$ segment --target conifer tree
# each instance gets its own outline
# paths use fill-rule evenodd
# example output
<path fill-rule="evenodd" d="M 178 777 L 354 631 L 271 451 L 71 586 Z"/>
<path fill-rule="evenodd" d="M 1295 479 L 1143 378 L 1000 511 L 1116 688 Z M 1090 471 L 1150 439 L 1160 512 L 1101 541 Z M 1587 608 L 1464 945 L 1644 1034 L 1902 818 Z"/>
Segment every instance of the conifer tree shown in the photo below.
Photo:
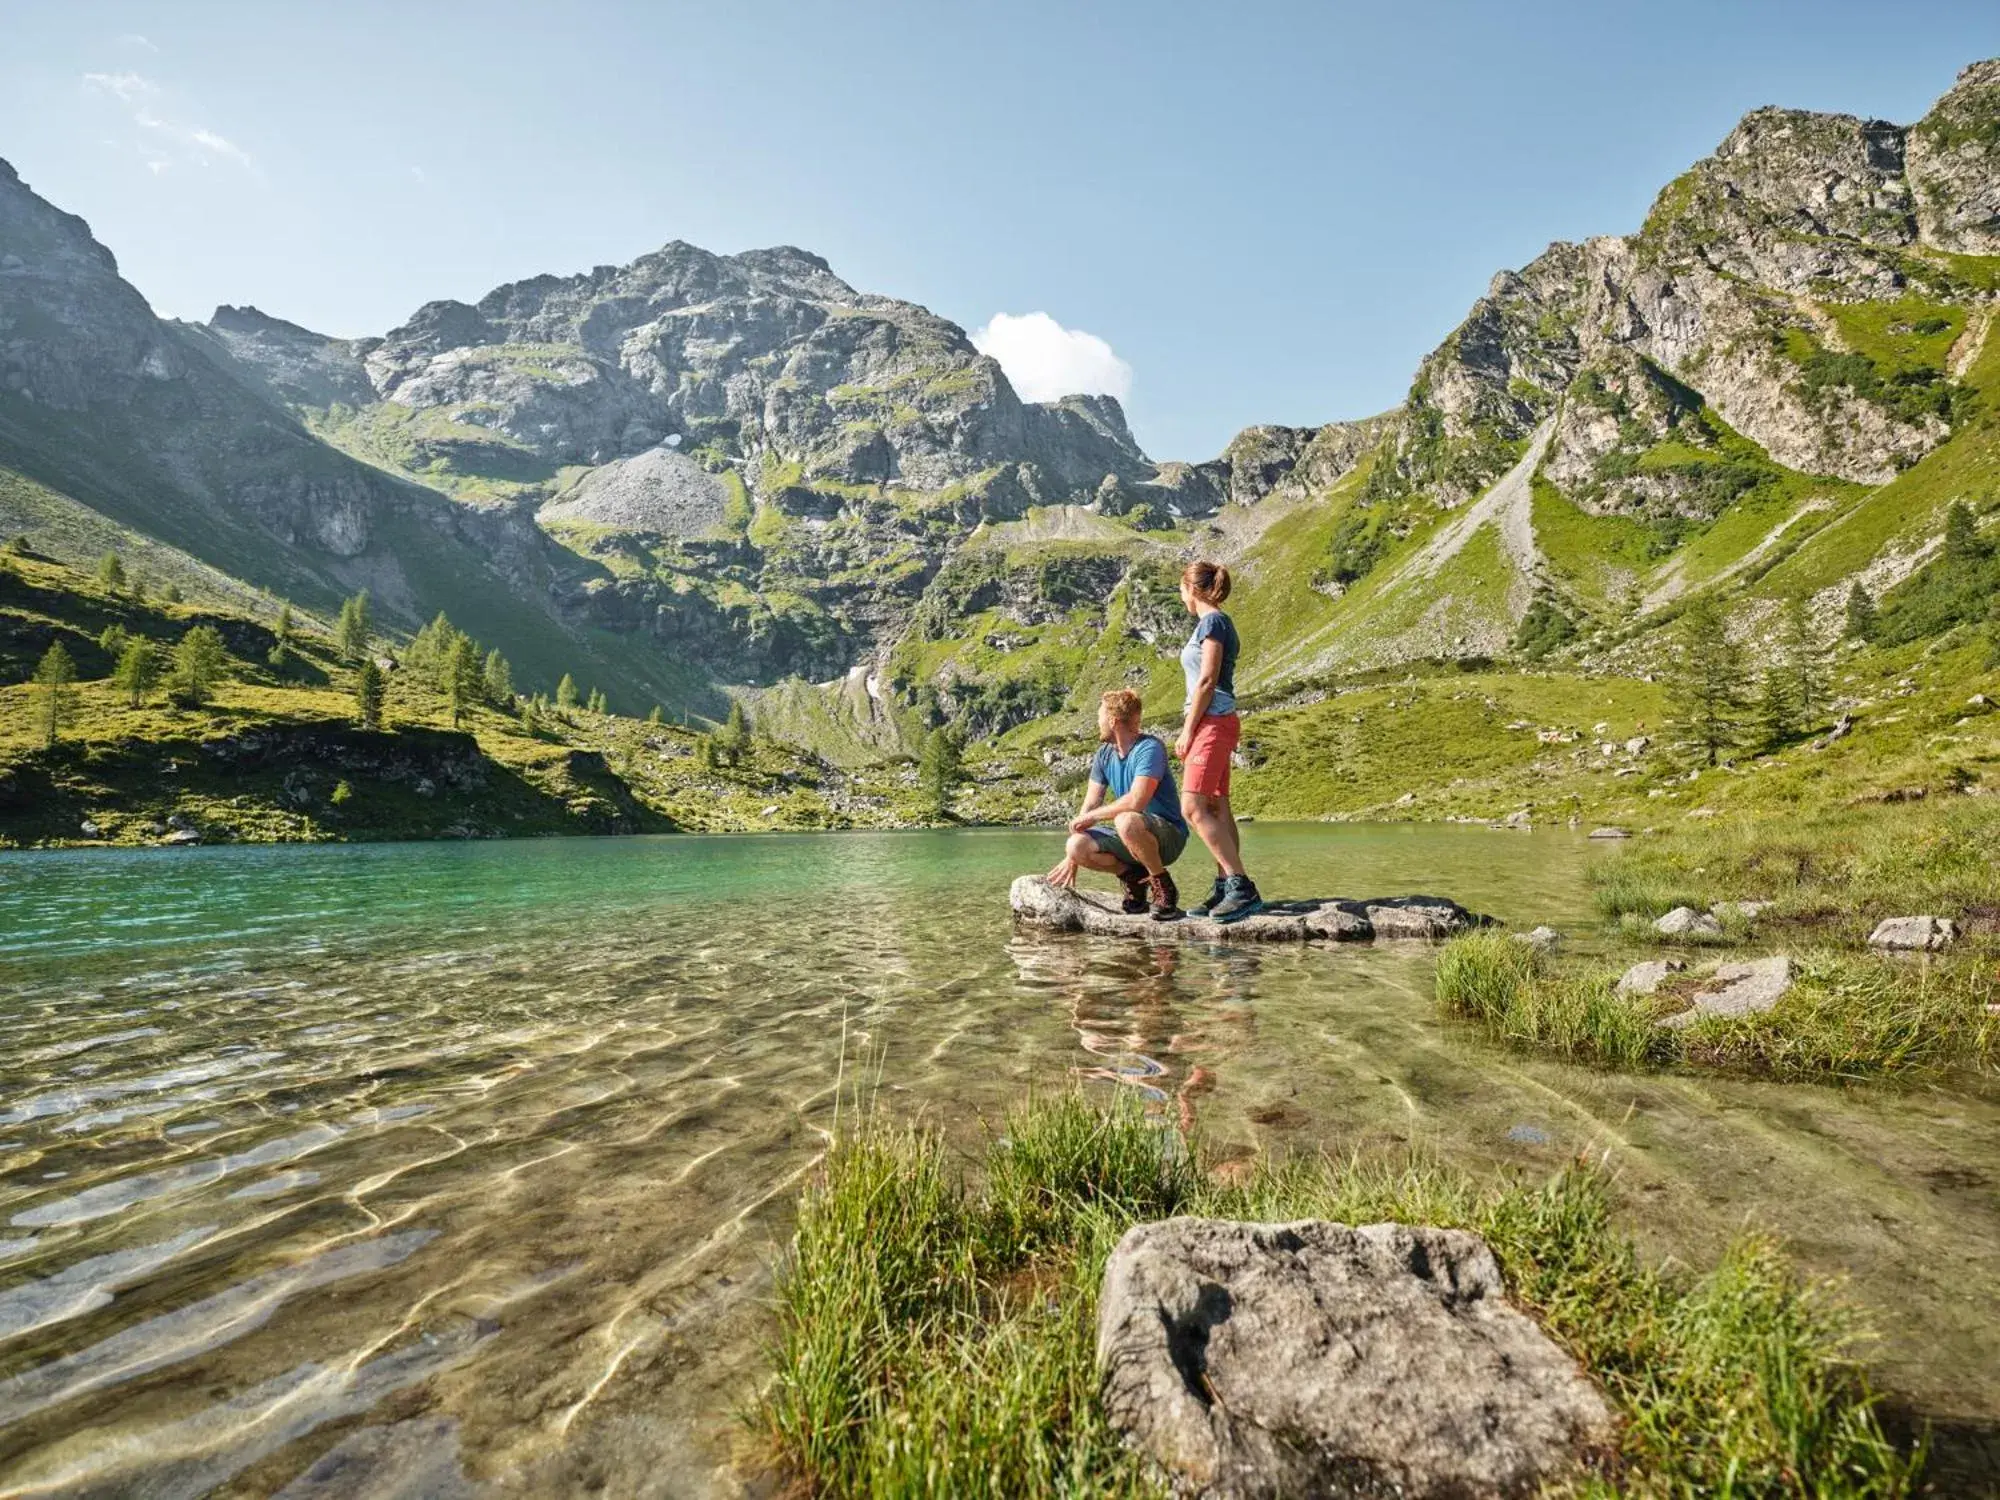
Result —
<path fill-rule="evenodd" d="M 696 741 L 696 758 L 698 766 L 703 770 L 712 771 L 718 767 L 718 754 L 714 736 L 709 734 L 701 734 Z"/>
<path fill-rule="evenodd" d="M 486 655 L 483 670 L 483 692 L 488 703 L 497 708 L 511 707 L 514 695 L 510 664 L 498 650 L 494 649 Z"/>
<path fill-rule="evenodd" d="M 1816 725 L 1826 707 L 1830 683 L 1826 649 L 1821 641 L 1805 600 L 1795 596 L 1786 606 L 1782 617 L 1781 634 L 1785 664 L 1790 680 L 1788 697 L 1798 719 L 1797 729 L 1810 729 Z"/>
<path fill-rule="evenodd" d="M 557 685 L 556 704 L 560 711 L 567 712 L 575 709 L 579 702 L 579 694 L 577 686 L 572 676 L 566 672 Z"/>
<path fill-rule="evenodd" d="M 663 711 L 660 705 L 654 704 L 649 712 L 646 722 L 652 726 L 659 726 L 663 724 Z"/>
<path fill-rule="evenodd" d="M 163 589 L 162 597 L 165 602 L 171 604 L 178 604 L 183 602 L 183 593 L 178 583 L 170 581 Z"/>
<path fill-rule="evenodd" d="M 169 683 L 169 695 L 176 703 L 188 707 L 201 707 L 209 702 L 226 665 L 226 654 L 221 636 L 212 626 L 200 625 L 190 629 L 175 646 L 173 668 Z"/>
<path fill-rule="evenodd" d="M 608 713 L 608 703 L 605 695 L 600 689 L 593 689 L 590 695 L 588 707 L 590 712 L 594 714 L 603 715 Z"/>
<path fill-rule="evenodd" d="M 1943 555 L 1948 561 L 1961 563 L 1981 560 L 1986 554 L 1986 547 L 1979 537 L 1975 517 L 1963 500 L 1956 500 L 1948 507 L 1944 532 Z"/>
<path fill-rule="evenodd" d="M 125 568 L 120 555 L 114 551 L 108 551 L 100 558 L 96 571 L 97 581 L 111 593 L 123 593 L 129 584 Z"/>
<path fill-rule="evenodd" d="M 130 635 L 123 625 L 114 623 L 103 630 L 97 639 L 98 648 L 115 658 L 121 653 Z"/>
<path fill-rule="evenodd" d="M 289 601 L 281 602 L 274 628 L 275 643 L 268 655 L 269 664 L 274 668 L 282 669 L 290 661 L 295 635 L 295 624 L 292 610 Z"/>
<path fill-rule="evenodd" d="M 942 819 L 949 809 L 953 792 L 963 779 L 962 741 L 956 728 L 946 725 L 933 729 L 922 742 L 919 760 L 918 781 L 925 811 L 934 819 Z"/>
<path fill-rule="evenodd" d="M 482 665 L 476 643 L 468 636 L 454 632 L 444 664 L 444 690 L 452 723 L 456 727 L 462 724 L 465 709 L 479 698 L 482 688 Z"/>
<path fill-rule="evenodd" d="M 160 674 L 160 655 L 153 642 L 143 637 L 129 636 L 122 645 L 113 676 L 116 686 L 126 694 L 128 707 L 141 708 L 146 697 L 157 684 Z"/>
<path fill-rule="evenodd" d="M 1801 726 L 1795 682 L 1788 671 L 1773 666 L 1763 674 L 1755 712 L 1756 739 L 1761 749 L 1767 752 L 1781 747 L 1795 739 Z"/>
<path fill-rule="evenodd" d="M 1845 605 L 1845 633 L 1848 638 L 1865 642 L 1873 639 L 1878 617 L 1874 600 L 1858 578 L 1852 585 Z"/>
<path fill-rule="evenodd" d="M 367 653 L 372 635 L 372 618 L 368 593 L 364 590 L 344 601 L 336 624 L 335 641 L 336 647 L 342 657 L 349 662 L 357 662 Z"/>
<path fill-rule="evenodd" d="M 41 710 L 46 747 L 54 748 L 63 725 L 70 717 L 74 708 L 76 671 L 73 659 L 61 640 L 55 640 L 40 660 L 34 679 L 42 694 Z"/>
<path fill-rule="evenodd" d="M 1711 767 L 1736 744 L 1742 730 L 1745 682 L 1741 648 L 1729 639 L 1724 615 L 1713 601 L 1702 597 L 1689 605 L 1682 616 L 1669 683 L 1669 700 L 1676 717 Z"/>
<path fill-rule="evenodd" d="M 356 674 L 355 688 L 356 716 L 359 724 L 364 730 L 375 731 L 381 730 L 386 693 L 384 675 L 375 660 L 364 659 Z"/>
<path fill-rule="evenodd" d="M 531 736 L 539 735 L 541 729 L 539 705 L 539 699 L 535 697 L 526 697 L 519 701 L 519 716 L 522 732 Z"/>

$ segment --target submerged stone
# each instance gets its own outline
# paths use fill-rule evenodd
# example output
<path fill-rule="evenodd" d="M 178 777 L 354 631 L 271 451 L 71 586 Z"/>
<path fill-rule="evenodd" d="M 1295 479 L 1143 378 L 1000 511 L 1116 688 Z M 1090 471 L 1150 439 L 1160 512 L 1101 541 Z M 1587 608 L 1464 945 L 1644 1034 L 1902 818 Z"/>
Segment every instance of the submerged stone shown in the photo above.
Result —
<path fill-rule="evenodd" d="M 1124 914 L 1110 898 L 1052 885 L 1044 876 L 1021 876 L 1012 883 L 1009 901 L 1017 919 L 1050 930 L 1190 941 L 1366 942 L 1384 940 L 1442 941 L 1461 932 L 1491 924 L 1492 919 L 1471 913 L 1448 899 L 1421 895 L 1365 899 L 1327 898 L 1268 902 L 1264 912 L 1231 924 L 1190 917 L 1158 923 L 1147 914 Z"/>
<path fill-rule="evenodd" d="M 1613 1418 L 1602 1396 L 1573 1360 L 1506 1299 L 1501 1270 L 1484 1240 L 1469 1231 L 1385 1223 L 1356 1228 L 1323 1221 L 1263 1224 L 1184 1218 L 1136 1226 L 1123 1237 L 1107 1264 L 1100 1302 L 1097 1348 L 1106 1411 L 1113 1423 L 1170 1475 L 1177 1491 L 1225 1500 L 1302 1495 L 1525 1496 L 1572 1477 L 1613 1442 Z"/>

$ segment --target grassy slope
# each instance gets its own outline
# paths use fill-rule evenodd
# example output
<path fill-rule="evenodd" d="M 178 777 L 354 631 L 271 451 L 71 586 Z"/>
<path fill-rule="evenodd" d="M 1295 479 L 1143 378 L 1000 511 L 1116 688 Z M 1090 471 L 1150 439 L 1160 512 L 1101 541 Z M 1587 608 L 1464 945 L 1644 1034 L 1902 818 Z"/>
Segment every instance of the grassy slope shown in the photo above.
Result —
<path fill-rule="evenodd" d="M 51 560 L 8 558 L 0 578 L 0 714 L 0 844 L 83 842 L 88 818 L 106 842 L 149 843 L 172 815 L 220 839 L 287 840 L 883 825 L 918 822 L 913 776 L 886 767 L 859 777 L 838 773 L 793 749 L 760 741 L 737 767 L 709 771 L 698 764 L 694 731 L 577 711 L 530 735 L 515 716 L 476 706 L 455 732 L 440 696 L 404 672 L 390 673 L 386 736 L 363 736 L 353 729 L 352 674 L 317 636 L 302 637 L 296 661 L 280 672 L 264 661 L 269 629 L 237 615 L 114 595 L 86 576 Z M 214 702 L 200 710 L 171 707 L 157 689 L 134 709 L 106 678 L 113 662 L 95 638 L 114 624 L 170 647 L 192 623 L 214 621 L 237 646 Z M 62 639 L 80 669 L 73 710 L 54 749 L 43 747 L 44 690 L 23 681 L 54 639 Z M 217 752 L 248 743 L 268 748 L 234 763 Z M 480 784 L 460 787 L 450 773 L 469 763 Z M 350 795 L 333 800 L 342 780 Z"/>

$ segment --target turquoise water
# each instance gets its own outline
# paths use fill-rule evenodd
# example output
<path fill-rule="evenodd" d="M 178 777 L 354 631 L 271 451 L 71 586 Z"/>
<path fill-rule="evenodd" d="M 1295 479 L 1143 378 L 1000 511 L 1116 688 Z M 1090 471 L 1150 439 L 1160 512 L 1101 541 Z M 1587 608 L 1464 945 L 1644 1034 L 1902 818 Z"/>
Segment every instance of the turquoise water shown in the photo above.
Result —
<path fill-rule="evenodd" d="M 39 854 L 0 860 L 0 1495 L 732 1494 L 733 1414 L 754 1386 L 769 1276 L 796 1192 L 832 1128 L 838 1081 L 864 1078 L 893 1109 L 929 1114 L 967 1143 L 1031 1086 L 1132 1090 L 1167 1119 L 1193 1121 L 1225 1156 L 1412 1142 L 1475 1166 L 1540 1175 L 1580 1152 L 1610 1161 L 1628 1222 L 1653 1251 L 1704 1257 L 1744 1224 L 1773 1228 L 1882 1315 L 1877 1364 L 1926 1412 L 1980 1421 L 2000 1416 L 1990 1310 L 2000 1286 L 2000 1101 L 1967 1089 L 1827 1089 L 1684 1077 L 1616 1077 L 1520 1059 L 1437 1019 L 1422 950 L 1226 950 L 1015 932 L 1005 883 L 1057 858 L 1051 833 L 971 832 Z M 1581 839 L 1454 828 L 1254 825 L 1245 834 L 1267 889 L 1304 895 L 1440 892 L 1519 924 L 1588 929 Z"/>

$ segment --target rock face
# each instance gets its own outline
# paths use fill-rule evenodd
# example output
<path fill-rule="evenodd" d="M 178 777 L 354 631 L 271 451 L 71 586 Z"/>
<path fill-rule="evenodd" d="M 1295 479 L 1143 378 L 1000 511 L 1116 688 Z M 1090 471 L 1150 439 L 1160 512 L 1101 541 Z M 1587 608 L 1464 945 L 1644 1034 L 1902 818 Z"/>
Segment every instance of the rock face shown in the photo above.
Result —
<path fill-rule="evenodd" d="M 1471 1232 L 1387 1224 L 1355 1228 L 1319 1221 L 1272 1225 L 1179 1219 L 1137 1226 L 1124 1236 L 1106 1267 L 1096 1349 L 1111 1420 L 1185 1492 L 1223 1500 L 1321 1495 L 1453 1497 L 1517 1496 L 1575 1475 L 1614 1439 L 1611 1412 L 1575 1363 L 1507 1300 L 1500 1270 L 1485 1242 Z"/>
<path fill-rule="evenodd" d="M 1108 898 L 1052 885 L 1042 876 L 1021 876 L 1012 883 L 1009 902 L 1018 920 L 1049 930 L 1144 938 L 1157 941 L 1342 943 L 1393 940 L 1440 941 L 1491 922 L 1445 899 L 1423 896 L 1355 900 L 1336 898 L 1267 903 L 1267 911 L 1229 925 L 1193 917 L 1157 923 L 1146 914 L 1126 915 Z"/>
<path fill-rule="evenodd" d="M 1952 919 L 1924 915 L 1886 919 L 1879 923 L 1868 939 L 1869 945 L 1880 949 L 1907 951 L 1938 951 L 1952 944 L 1958 936 L 1957 923 Z"/>
<path fill-rule="evenodd" d="M 1780 955 L 1752 961 L 1719 965 L 1704 985 L 1693 994 L 1691 1008 L 1661 1019 L 1660 1026 L 1678 1030 L 1706 1017 L 1738 1017 L 1770 1011 L 1792 986 L 1792 967 L 1790 958 Z"/>

